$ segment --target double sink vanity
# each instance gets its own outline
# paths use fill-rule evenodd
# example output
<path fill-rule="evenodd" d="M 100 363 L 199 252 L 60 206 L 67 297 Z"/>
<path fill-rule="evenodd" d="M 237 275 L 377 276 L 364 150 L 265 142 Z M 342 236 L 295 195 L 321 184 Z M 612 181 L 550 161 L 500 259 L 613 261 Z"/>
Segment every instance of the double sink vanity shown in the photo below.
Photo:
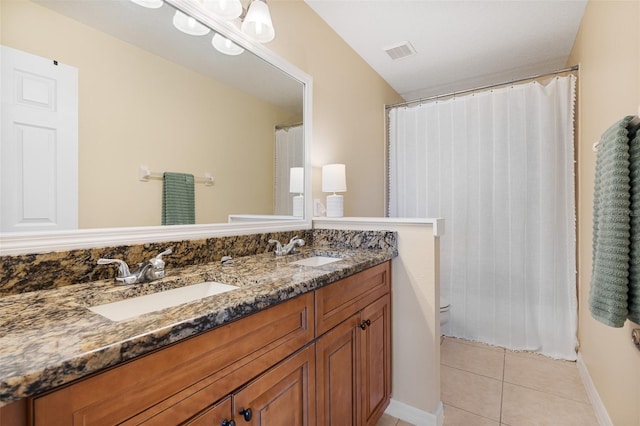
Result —
<path fill-rule="evenodd" d="M 247 255 L 190 266 L 167 268 L 165 278 L 132 285 L 115 285 L 113 278 L 0 297 L 2 332 L 0 350 L 0 402 L 0 424 L 64 425 L 75 424 L 193 424 L 234 425 L 251 424 L 290 425 L 341 424 L 374 425 L 389 403 L 391 387 L 390 346 L 390 260 L 398 254 L 395 245 L 359 248 L 354 245 L 329 245 L 318 243 L 299 248 L 296 254 L 276 256 L 271 252 Z"/>

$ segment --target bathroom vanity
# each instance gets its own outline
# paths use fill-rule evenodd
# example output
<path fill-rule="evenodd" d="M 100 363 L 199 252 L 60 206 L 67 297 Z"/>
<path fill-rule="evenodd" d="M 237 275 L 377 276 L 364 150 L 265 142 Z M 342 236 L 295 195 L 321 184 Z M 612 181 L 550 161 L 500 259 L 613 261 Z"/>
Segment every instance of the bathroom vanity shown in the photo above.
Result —
<path fill-rule="evenodd" d="M 375 424 L 390 399 L 390 270 L 387 262 L 352 276 L 153 353 L 34 399 L 32 412 L 35 425 L 103 424 L 215 424 L 235 424 L 308 425 L 321 424 Z"/>
<path fill-rule="evenodd" d="M 14 391 L 13 399 L 23 398 L 0 409 L 1 424 L 67 425 L 72 424 L 266 424 L 277 425 L 300 424 L 375 424 L 390 401 L 391 382 L 390 259 L 396 255 L 393 250 L 360 250 L 320 251 L 322 255 L 340 256 L 341 261 L 319 266 L 298 265 L 294 262 L 317 254 L 310 248 L 300 254 L 277 259 L 272 253 L 237 258 L 232 268 L 216 264 L 185 268 L 174 278 L 184 284 L 194 280 L 213 279 L 237 285 L 240 289 L 118 323 L 102 318 L 79 303 L 92 305 L 120 297 L 126 286 L 114 287 L 111 281 L 4 297 L 4 314 L 11 299 L 29 304 L 32 297 L 47 305 L 64 292 L 70 292 L 58 307 L 46 306 L 43 314 L 57 315 L 62 321 L 48 324 L 54 335 L 37 347 L 35 358 L 43 357 L 48 350 L 53 360 L 37 359 L 35 377 L 28 374 L 28 359 L 0 368 L 2 396 Z M 26 331 L 22 348 L 13 348 L 14 355 L 28 349 L 32 336 Z M 0 350 L 2 362 L 11 358 L 10 352 Z M 8 377 L 22 367 L 25 373 L 23 377 Z M 99 342 L 91 334 L 91 328 L 100 333 Z M 68 327 L 68 335 L 55 334 Z"/>

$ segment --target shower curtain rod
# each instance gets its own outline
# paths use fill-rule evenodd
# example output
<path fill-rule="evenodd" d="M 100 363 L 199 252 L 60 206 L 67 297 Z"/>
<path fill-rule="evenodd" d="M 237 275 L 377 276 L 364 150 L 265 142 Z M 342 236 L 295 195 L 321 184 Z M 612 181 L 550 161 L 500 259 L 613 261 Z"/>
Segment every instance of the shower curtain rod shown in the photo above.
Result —
<path fill-rule="evenodd" d="M 300 123 L 296 123 L 288 125 L 276 125 L 275 128 L 276 130 L 280 130 L 287 129 L 300 126 L 303 125 L 303 122 L 298 122 Z"/>
<path fill-rule="evenodd" d="M 415 100 L 398 103 L 384 106 L 386 110 L 398 107 L 406 106 L 420 103 L 436 99 L 445 98 L 455 96 L 462 94 L 484 90 L 495 87 L 507 85 L 524 81 L 536 79 L 541 77 L 575 71 L 579 70 L 579 65 L 576 65 L 551 72 L 539 74 L 527 77 L 480 87 L 453 92 L 446 94 L 427 97 Z"/>

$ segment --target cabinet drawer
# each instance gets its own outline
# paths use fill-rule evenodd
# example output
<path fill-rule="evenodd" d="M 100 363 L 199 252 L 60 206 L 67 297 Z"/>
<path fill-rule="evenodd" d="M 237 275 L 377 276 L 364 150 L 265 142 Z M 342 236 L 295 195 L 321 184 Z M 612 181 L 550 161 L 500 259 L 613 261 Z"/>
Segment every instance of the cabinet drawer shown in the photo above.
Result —
<path fill-rule="evenodd" d="M 321 335 L 356 313 L 363 308 L 390 291 L 390 262 L 386 262 L 331 284 L 316 291 L 316 335 Z"/>
<path fill-rule="evenodd" d="M 181 342 L 35 399 L 33 403 L 34 425 L 111 425 L 124 422 L 138 424 L 148 420 L 152 423 L 165 422 L 176 423 L 186 420 L 254 377 L 312 340 L 314 335 L 313 294 L 309 293 Z"/>

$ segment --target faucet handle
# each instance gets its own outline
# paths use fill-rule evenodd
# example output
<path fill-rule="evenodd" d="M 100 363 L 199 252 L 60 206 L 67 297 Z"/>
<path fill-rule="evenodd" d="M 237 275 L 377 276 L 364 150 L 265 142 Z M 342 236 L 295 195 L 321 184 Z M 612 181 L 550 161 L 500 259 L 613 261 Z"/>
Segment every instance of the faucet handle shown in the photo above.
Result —
<path fill-rule="evenodd" d="M 171 248 L 170 248 L 158 254 L 155 258 L 156 259 L 161 259 L 163 255 L 169 255 L 173 253 Z"/>
<path fill-rule="evenodd" d="M 301 238 L 300 239 L 297 235 L 290 239 L 289 244 L 293 245 L 294 247 L 296 246 L 301 247 L 305 245 L 305 241 Z"/>
<path fill-rule="evenodd" d="M 155 268 L 164 268 L 164 261 L 162 260 L 162 256 L 172 254 L 172 249 L 170 248 L 160 253 L 153 258 L 149 261 L 153 266 Z"/>
<path fill-rule="evenodd" d="M 270 244 L 276 244 L 275 254 L 278 256 L 282 255 L 282 249 L 283 251 L 282 245 L 279 240 L 271 239 L 267 241 Z"/>
<path fill-rule="evenodd" d="M 127 284 L 131 284 L 136 282 L 136 276 L 132 275 L 126 262 L 122 260 L 118 259 L 111 259 L 101 258 L 97 260 L 97 264 L 103 265 L 104 264 L 111 264 L 113 263 L 118 265 L 119 276 L 116 276 L 115 279 L 120 282 Z"/>
<path fill-rule="evenodd" d="M 153 258 L 149 260 L 149 263 L 152 267 L 152 269 L 147 271 L 147 277 L 149 280 L 160 279 L 165 277 L 165 263 L 162 259 L 162 255 L 168 255 L 172 253 L 172 249 L 167 249 L 157 255 Z"/>

